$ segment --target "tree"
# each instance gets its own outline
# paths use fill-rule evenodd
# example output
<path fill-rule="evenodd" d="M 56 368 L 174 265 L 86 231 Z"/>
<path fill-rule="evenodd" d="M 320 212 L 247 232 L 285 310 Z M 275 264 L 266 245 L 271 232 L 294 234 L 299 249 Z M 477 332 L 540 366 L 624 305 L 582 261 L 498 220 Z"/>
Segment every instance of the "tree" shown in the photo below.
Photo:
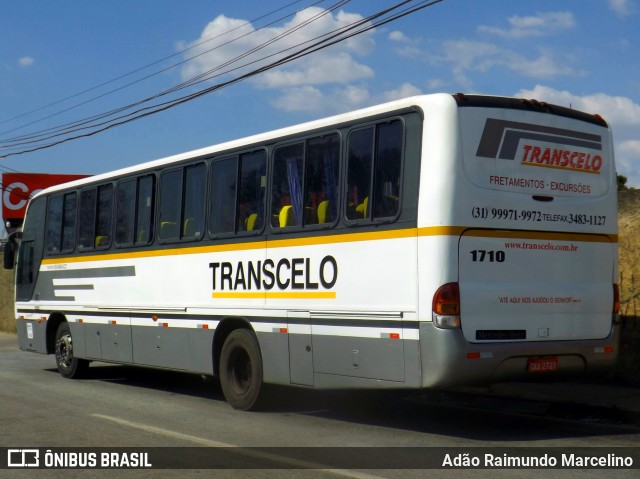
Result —
<path fill-rule="evenodd" d="M 617 174 L 617 190 L 620 191 L 624 191 L 629 189 L 626 184 L 628 179 L 626 176 Z"/>

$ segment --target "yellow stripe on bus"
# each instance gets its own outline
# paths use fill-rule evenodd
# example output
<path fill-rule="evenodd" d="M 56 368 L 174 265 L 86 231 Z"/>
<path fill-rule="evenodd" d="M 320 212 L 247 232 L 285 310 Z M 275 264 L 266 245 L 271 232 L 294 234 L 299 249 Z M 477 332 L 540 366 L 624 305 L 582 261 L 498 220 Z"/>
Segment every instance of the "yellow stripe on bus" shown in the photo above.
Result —
<path fill-rule="evenodd" d="M 609 243 L 618 243 L 618 235 L 612 234 L 596 234 L 505 230 L 487 229 L 459 226 L 435 226 L 433 227 L 408 228 L 368 232 L 337 234 L 286 239 L 265 240 L 190 247 L 119 252 L 107 252 L 100 254 L 81 256 L 52 257 L 43 259 L 42 265 L 55 265 L 55 264 L 143 258 L 192 254 L 213 253 L 278 248 L 322 245 L 397 239 L 431 236 L 458 236 L 465 235 L 478 237 L 552 240 Z"/>
<path fill-rule="evenodd" d="M 319 292 L 246 292 L 239 291 L 235 292 L 212 292 L 212 299 L 336 299 L 336 292 L 331 291 Z"/>

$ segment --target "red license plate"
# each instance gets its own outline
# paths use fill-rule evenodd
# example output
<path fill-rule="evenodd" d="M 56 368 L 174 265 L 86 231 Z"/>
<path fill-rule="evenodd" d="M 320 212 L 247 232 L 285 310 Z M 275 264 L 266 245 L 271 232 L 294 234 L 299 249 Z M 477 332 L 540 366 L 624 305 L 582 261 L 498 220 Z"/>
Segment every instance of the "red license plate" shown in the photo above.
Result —
<path fill-rule="evenodd" d="M 542 358 L 528 358 L 527 368 L 528 372 L 552 372 L 558 370 L 558 361 L 557 357 L 546 357 Z"/>

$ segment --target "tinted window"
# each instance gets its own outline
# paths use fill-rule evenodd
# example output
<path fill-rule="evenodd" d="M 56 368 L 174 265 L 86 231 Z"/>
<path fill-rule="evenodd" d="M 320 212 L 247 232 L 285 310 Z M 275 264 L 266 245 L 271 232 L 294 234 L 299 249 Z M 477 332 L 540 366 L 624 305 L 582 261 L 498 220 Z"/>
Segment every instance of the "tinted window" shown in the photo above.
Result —
<path fill-rule="evenodd" d="M 339 162 L 339 138 L 335 135 L 307 141 L 305 168 L 305 211 L 304 218 L 305 224 L 321 224 L 330 223 L 337 218 L 337 202 Z"/>
<path fill-rule="evenodd" d="M 66 194 L 52 197 L 48 200 L 47 212 L 47 229 L 46 246 L 47 252 L 52 253 L 69 252 L 74 250 L 75 246 L 76 215 L 77 199 L 76 192 Z"/>
<path fill-rule="evenodd" d="M 46 246 L 47 252 L 53 253 L 60 252 L 62 224 L 63 204 L 63 196 L 60 195 L 49 199 L 47 207 L 47 233 Z"/>
<path fill-rule="evenodd" d="M 398 120 L 354 131 L 349 136 L 348 149 L 346 218 L 353 220 L 392 217 L 398 213 L 400 200 L 400 184 L 402 165 L 403 125 Z"/>
<path fill-rule="evenodd" d="M 117 244 L 132 244 L 134 240 L 134 236 L 136 196 L 136 179 L 118 182 L 116 198 L 116 229 L 115 240 Z"/>
<path fill-rule="evenodd" d="M 140 178 L 138 181 L 137 204 L 137 212 L 135 236 L 134 244 L 148 244 L 152 238 L 152 231 L 154 204 L 154 193 L 155 177 L 151 175 Z"/>
<path fill-rule="evenodd" d="M 204 230 L 204 216 L 205 194 L 206 172 L 205 164 L 199 164 L 185 168 L 184 200 L 182 220 L 182 226 L 181 237 L 201 237 Z"/>
<path fill-rule="evenodd" d="M 108 248 L 111 243 L 112 227 L 113 205 L 113 185 L 109 184 L 98 187 L 98 195 L 96 219 L 95 238 L 95 247 L 99 249 Z"/>
<path fill-rule="evenodd" d="M 160 187 L 159 226 L 160 227 L 159 234 L 160 239 L 179 239 L 179 228 L 182 193 L 182 169 L 165 172 L 162 174 Z"/>
<path fill-rule="evenodd" d="M 164 172 L 161 177 L 161 182 L 159 214 L 159 238 L 163 240 L 178 240 L 184 238 L 198 238 L 202 236 L 204 229 L 206 167 L 204 163 Z"/>
<path fill-rule="evenodd" d="M 275 150 L 273 165 L 272 219 L 271 223 L 273 227 L 280 228 L 291 226 L 302 225 L 303 209 L 302 190 L 304 143 L 299 143 L 282 147 Z"/>
<path fill-rule="evenodd" d="M 72 251 L 75 249 L 76 229 L 77 198 L 77 197 L 76 192 L 64 195 L 64 208 L 62 230 L 62 240 L 61 251 Z"/>
<path fill-rule="evenodd" d="M 94 248 L 95 234 L 97 191 L 96 187 L 81 192 L 80 196 L 79 219 L 79 232 L 78 245 L 80 249 Z"/>
<path fill-rule="evenodd" d="M 245 231 L 257 231 L 262 228 L 264 215 L 264 201 L 266 177 L 266 154 L 264 150 L 244 154 L 234 157 L 215 161 L 212 166 L 211 183 L 210 231 L 212 234 L 231 233 Z"/>
<path fill-rule="evenodd" d="M 235 214 L 237 171 L 238 157 L 215 161 L 212 165 L 211 175 L 210 210 L 210 232 L 214 234 L 231 233 L 235 232 Z"/>
<path fill-rule="evenodd" d="M 373 214 L 374 218 L 395 216 L 398 212 L 399 208 L 400 183 L 402 159 L 403 129 L 400 121 L 396 121 L 383 125 L 379 125 L 378 130 L 376 150 L 376 160 L 374 180 L 374 193 Z"/>
<path fill-rule="evenodd" d="M 259 230 L 263 227 L 264 207 L 264 201 L 266 181 L 266 152 L 262 150 L 257 152 L 240 155 L 240 189 L 238 193 L 237 220 L 237 231 L 254 231 Z"/>

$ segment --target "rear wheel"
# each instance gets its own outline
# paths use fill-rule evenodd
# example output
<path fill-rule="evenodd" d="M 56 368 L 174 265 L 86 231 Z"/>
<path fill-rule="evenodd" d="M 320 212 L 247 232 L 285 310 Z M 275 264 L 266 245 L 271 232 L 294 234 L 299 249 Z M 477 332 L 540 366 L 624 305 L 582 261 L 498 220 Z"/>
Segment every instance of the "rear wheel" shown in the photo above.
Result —
<path fill-rule="evenodd" d="M 72 379 L 81 377 L 87 370 L 89 363 L 87 360 L 81 359 L 74 357 L 73 346 L 73 340 L 68 322 L 62 322 L 59 326 L 56 334 L 55 345 L 55 355 L 57 367 L 59 372 L 63 377 Z"/>
<path fill-rule="evenodd" d="M 220 362 L 220 382 L 226 400 L 234 409 L 245 410 L 254 409 L 257 405 L 262 387 L 263 373 L 263 367 L 260 349 L 254 332 L 246 329 L 236 329 L 227 337 L 222 348 Z"/>

